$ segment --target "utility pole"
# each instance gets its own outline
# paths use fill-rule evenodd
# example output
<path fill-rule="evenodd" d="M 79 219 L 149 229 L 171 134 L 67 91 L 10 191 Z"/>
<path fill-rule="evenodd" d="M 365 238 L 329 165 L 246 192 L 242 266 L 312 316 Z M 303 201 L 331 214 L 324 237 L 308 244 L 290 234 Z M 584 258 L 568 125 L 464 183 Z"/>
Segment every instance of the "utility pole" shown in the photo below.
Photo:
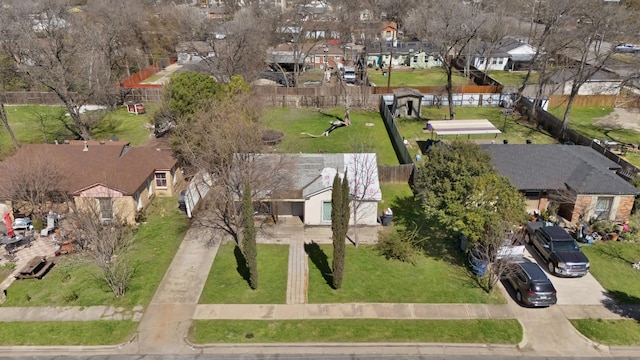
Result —
<path fill-rule="evenodd" d="M 391 73 L 393 57 L 393 53 L 394 43 L 392 38 L 391 42 L 390 57 L 388 67 L 387 78 L 388 76 L 387 83 L 387 93 L 390 93 L 390 87 Z"/>

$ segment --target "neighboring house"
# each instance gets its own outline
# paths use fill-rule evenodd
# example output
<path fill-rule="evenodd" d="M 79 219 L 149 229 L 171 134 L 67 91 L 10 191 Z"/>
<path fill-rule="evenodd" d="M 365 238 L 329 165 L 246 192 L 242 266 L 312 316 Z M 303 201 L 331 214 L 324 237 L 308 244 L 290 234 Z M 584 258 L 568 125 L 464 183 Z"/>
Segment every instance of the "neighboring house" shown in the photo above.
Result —
<path fill-rule="evenodd" d="M 203 59 L 210 58 L 215 56 L 214 50 L 210 44 L 206 42 L 202 41 L 187 41 L 179 43 L 176 47 L 177 57 L 177 63 L 181 65 L 194 64 L 201 62 Z"/>
<path fill-rule="evenodd" d="M 501 175 L 507 177 L 516 188 L 525 195 L 528 211 L 544 210 L 552 203 L 558 206 L 559 215 L 573 223 L 594 218 L 622 222 L 628 220 L 636 197 L 639 193 L 638 189 L 615 173 L 622 167 L 587 146 L 551 144 L 542 145 L 526 144 L 519 145 L 501 144 L 482 146 L 492 154 L 493 162 Z"/>
<path fill-rule="evenodd" d="M 331 203 L 332 185 L 337 171 L 342 177 L 346 170 L 351 192 L 359 201 L 357 221 L 359 225 L 377 225 L 377 206 L 381 198 L 381 193 L 379 181 L 376 154 L 372 153 L 347 154 L 287 154 L 287 161 L 291 163 L 289 184 L 286 189 L 279 190 L 266 201 L 267 207 L 267 213 L 275 218 L 299 218 L 304 225 L 331 225 Z M 281 156 L 265 154 L 265 162 L 270 157 Z M 349 222 L 353 225 L 354 219 L 353 213 Z"/>
<path fill-rule="evenodd" d="M 605 70 L 599 70 L 582 84 L 577 95 L 618 95 L 623 86 L 623 79 L 616 74 Z M 550 87 L 554 89 L 550 94 L 561 95 L 570 95 L 576 70 L 574 69 L 561 69 L 551 75 L 548 81 Z"/>
<path fill-rule="evenodd" d="M 536 48 L 524 42 L 514 38 L 509 37 L 505 37 L 497 44 L 481 43 L 475 50 L 472 56 L 472 65 L 481 71 L 488 70 L 518 70 L 533 61 L 536 53 Z"/>
<path fill-rule="evenodd" d="M 410 61 L 409 64 L 410 67 L 416 69 L 429 69 L 435 67 L 442 67 L 442 61 L 438 56 L 427 53 L 427 52 L 422 51 L 414 54 L 409 56 Z"/>
<path fill-rule="evenodd" d="M 388 21 L 390 22 L 384 22 L 382 31 L 380 32 L 380 36 L 382 40 L 387 41 L 395 41 L 397 40 L 397 36 L 398 28 L 397 23 L 392 21 Z"/>
<path fill-rule="evenodd" d="M 176 187 L 184 180 L 171 150 L 166 147 L 141 146 L 133 147 L 126 142 L 116 141 L 72 141 L 64 144 L 43 144 L 23 145 L 14 156 L 27 156 L 31 158 L 45 158 L 60 166 L 66 175 L 59 185 L 61 192 L 70 196 L 78 207 L 86 207 L 88 203 L 98 206 L 103 220 L 108 220 L 117 216 L 133 224 L 138 213 L 148 206 L 154 196 L 174 196 L 177 192 Z M 11 198 L 5 194 L 1 194 L 5 198 Z"/>

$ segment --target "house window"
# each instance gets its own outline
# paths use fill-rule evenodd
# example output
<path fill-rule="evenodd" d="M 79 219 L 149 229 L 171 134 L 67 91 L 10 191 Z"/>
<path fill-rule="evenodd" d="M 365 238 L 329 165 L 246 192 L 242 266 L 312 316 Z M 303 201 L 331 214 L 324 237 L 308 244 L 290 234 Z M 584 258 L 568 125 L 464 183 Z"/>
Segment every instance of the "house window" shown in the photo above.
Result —
<path fill-rule="evenodd" d="M 479 64 L 484 64 L 485 60 L 485 59 L 484 57 L 480 57 L 479 60 Z"/>
<path fill-rule="evenodd" d="M 102 220 L 109 220 L 113 218 L 113 208 L 112 199 L 110 198 L 98 198 L 100 214 Z"/>
<path fill-rule="evenodd" d="M 492 58 L 491 63 L 493 64 L 497 64 L 497 59 L 496 58 Z"/>
<path fill-rule="evenodd" d="M 594 216 L 598 219 L 608 219 L 612 205 L 613 201 L 613 197 L 598 197 L 596 203 L 594 211 Z"/>
<path fill-rule="evenodd" d="M 498 64 L 503 64 L 503 58 L 499 58 L 498 60 Z"/>
<path fill-rule="evenodd" d="M 324 201 L 322 204 L 322 222 L 331 222 L 331 217 L 332 205 L 330 201 Z"/>
<path fill-rule="evenodd" d="M 167 188 L 167 176 L 165 172 L 156 172 L 155 175 L 156 188 Z"/>
<path fill-rule="evenodd" d="M 413 62 L 417 62 L 418 60 L 418 56 L 414 56 L 413 58 Z"/>

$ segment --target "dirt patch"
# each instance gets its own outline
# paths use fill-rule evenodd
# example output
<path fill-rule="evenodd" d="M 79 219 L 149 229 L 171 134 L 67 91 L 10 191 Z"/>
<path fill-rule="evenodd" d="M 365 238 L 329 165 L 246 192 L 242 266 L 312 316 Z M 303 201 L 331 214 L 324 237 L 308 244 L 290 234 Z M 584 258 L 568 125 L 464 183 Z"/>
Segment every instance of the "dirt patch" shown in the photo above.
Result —
<path fill-rule="evenodd" d="M 606 116 L 600 118 L 594 119 L 593 125 L 606 129 L 628 129 L 638 131 L 640 132 L 640 109 L 632 108 L 615 108 L 613 112 Z"/>

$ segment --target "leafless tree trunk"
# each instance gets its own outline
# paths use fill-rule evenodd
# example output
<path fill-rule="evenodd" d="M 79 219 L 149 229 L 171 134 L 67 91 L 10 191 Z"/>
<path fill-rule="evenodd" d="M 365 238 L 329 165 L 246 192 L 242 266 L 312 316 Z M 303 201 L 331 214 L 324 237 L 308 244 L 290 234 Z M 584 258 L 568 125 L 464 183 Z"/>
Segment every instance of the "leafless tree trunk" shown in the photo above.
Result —
<path fill-rule="evenodd" d="M 8 121 L 5 108 L 3 103 L 0 103 L 0 120 L 1 120 L 11 139 L 14 149 L 15 150 L 17 150 L 19 146 L 13 131 Z"/>
<path fill-rule="evenodd" d="M 107 220 L 103 219 L 103 211 L 95 198 L 84 198 L 78 204 L 74 204 L 73 209 L 69 216 L 70 223 L 74 226 L 73 232 L 76 243 L 88 260 L 97 270 L 97 277 L 106 283 L 116 297 L 124 296 L 132 278 L 135 273 L 135 267 L 130 256 L 130 252 L 133 241 L 132 231 L 126 221 L 114 215 L 113 218 Z M 113 198 L 110 205 L 114 206 Z"/>
<path fill-rule="evenodd" d="M 452 120 L 455 116 L 452 89 L 453 91 L 452 76 L 456 63 L 466 52 L 471 40 L 475 38 L 486 21 L 486 14 L 478 10 L 475 2 L 466 4 L 458 1 L 436 0 L 417 8 L 410 12 L 405 22 L 406 30 L 416 37 L 432 43 L 440 54 L 447 79 L 446 89 L 448 97 L 449 115 Z"/>
<path fill-rule="evenodd" d="M 364 212 L 367 204 L 371 205 L 375 200 L 380 198 L 379 180 L 377 176 L 377 163 L 375 160 L 375 154 L 369 153 L 352 153 L 347 164 L 347 173 L 350 178 L 349 184 L 350 190 L 352 216 L 353 220 L 354 244 L 359 247 L 358 228 L 359 223 L 365 215 L 371 215 Z M 372 210 L 377 212 L 377 207 Z"/>
<path fill-rule="evenodd" d="M 288 159 L 286 155 L 263 155 L 264 145 L 262 139 L 261 108 L 249 94 L 242 94 L 229 99 L 215 102 L 212 106 L 197 113 L 189 123 L 180 123 L 175 130 L 173 139 L 176 146 L 176 150 L 190 167 L 192 172 L 202 172 L 210 175 L 210 188 L 196 219 L 202 225 L 225 231 L 238 242 L 242 225 L 240 203 L 244 184 L 249 183 L 252 190 L 254 203 L 260 203 L 267 200 L 285 186 L 289 179 L 290 169 L 287 165 Z"/>
<path fill-rule="evenodd" d="M 32 148 L 24 147 L 14 155 L 0 162 L 0 173 L 2 177 L 0 184 L 0 193 L 4 199 L 12 201 L 15 211 L 34 215 L 34 219 L 42 219 L 49 210 L 48 206 L 54 198 L 60 193 L 62 183 L 65 178 L 65 171 L 64 164 L 56 163 L 53 158 L 41 152 L 34 152 Z"/>

